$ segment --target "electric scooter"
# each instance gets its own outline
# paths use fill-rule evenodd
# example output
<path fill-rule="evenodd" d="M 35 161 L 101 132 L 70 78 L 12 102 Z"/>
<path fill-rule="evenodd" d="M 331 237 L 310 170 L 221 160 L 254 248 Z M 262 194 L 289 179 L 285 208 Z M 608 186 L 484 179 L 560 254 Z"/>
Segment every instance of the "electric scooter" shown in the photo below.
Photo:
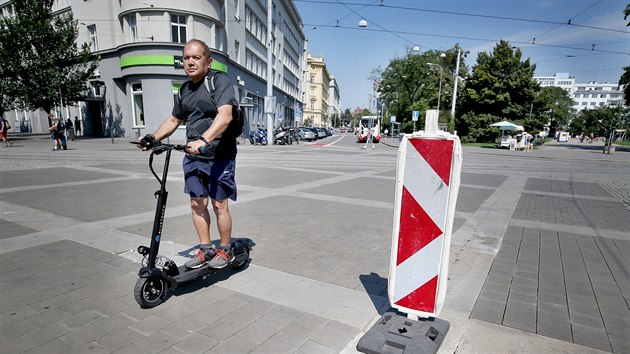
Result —
<path fill-rule="evenodd" d="M 139 305 L 143 308 L 150 308 L 158 306 L 164 301 L 169 290 L 174 290 L 183 284 L 205 276 L 213 274 L 226 269 L 231 269 L 237 271 L 244 269 L 248 264 L 252 243 L 249 238 L 233 238 L 231 242 L 231 252 L 233 256 L 226 266 L 219 269 L 211 268 L 206 265 L 196 269 L 188 269 L 184 266 L 178 267 L 172 260 L 158 254 L 161 237 L 168 192 L 166 186 L 169 164 L 172 150 L 185 151 L 186 145 L 165 144 L 158 142 L 152 142 L 150 146 L 142 142 L 130 142 L 132 143 L 151 148 L 151 153 L 149 159 L 149 166 L 152 173 L 161 186 L 154 194 L 157 199 L 157 204 L 151 239 L 149 247 L 140 245 L 136 251 L 144 257 L 138 274 L 139 278 L 136 283 L 134 290 L 134 296 Z M 153 156 L 166 152 L 162 174 L 162 179 L 158 176 L 153 167 Z"/>

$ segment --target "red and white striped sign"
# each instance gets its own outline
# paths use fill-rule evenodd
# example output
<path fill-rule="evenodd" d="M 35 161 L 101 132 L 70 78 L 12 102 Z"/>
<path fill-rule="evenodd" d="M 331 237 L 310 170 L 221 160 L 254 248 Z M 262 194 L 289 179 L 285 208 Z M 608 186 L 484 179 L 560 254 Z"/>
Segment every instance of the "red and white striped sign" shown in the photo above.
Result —
<path fill-rule="evenodd" d="M 461 166 L 461 149 L 458 136 L 447 134 L 440 136 L 423 137 L 422 133 L 404 137 L 399 150 L 394 221 L 388 293 L 390 304 L 395 308 L 412 315 L 423 317 L 435 317 L 441 308 L 445 294 L 448 265 L 448 256 L 455 204 L 459 187 L 459 178 Z"/>

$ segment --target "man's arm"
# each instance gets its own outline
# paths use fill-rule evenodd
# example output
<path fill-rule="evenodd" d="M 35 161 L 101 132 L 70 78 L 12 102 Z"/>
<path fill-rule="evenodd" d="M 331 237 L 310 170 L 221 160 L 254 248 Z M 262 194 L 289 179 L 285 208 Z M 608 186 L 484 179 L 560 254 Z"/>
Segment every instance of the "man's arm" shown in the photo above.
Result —
<path fill-rule="evenodd" d="M 227 128 L 233 118 L 232 115 L 233 105 L 223 105 L 218 108 L 218 113 L 210 127 L 202 134 L 203 139 L 205 139 L 208 143 L 215 139 L 219 135 L 223 133 Z M 198 149 L 206 145 L 206 142 L 200 139 L 193 141 L 189 142 L 188 145 L 192 154 L 200 153 Z"/>
<path fill-rule="evenodd" d="M 152 134 L 147 134 L 146 136 L 137 138 L 139 142 L 145 142 L 137 146 L 144 151 L 150 150 L 154 140 L 160 141 L 169 136 L 177 129 L 180 124 L 180 120 L 172 115 L 169 115 L 153 134 Z M 149 137 L 153 135 L 153 139 Z"/>
<path fill-rule="evenodd" d="M 153 134 L 156 140 L 160 141 L 172 135 L 179 126 L 181 122 L 180 120 L 171 114 L 165 120 L 156 130 Z"/>

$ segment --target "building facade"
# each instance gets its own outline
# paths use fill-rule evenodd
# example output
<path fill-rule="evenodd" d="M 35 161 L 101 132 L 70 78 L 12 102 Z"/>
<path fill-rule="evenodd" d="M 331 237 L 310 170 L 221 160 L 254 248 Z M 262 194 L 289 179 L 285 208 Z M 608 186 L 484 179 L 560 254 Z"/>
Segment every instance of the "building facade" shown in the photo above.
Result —
<path fill-rule="evenodd" d="M 171 111 L 178 89 L 187 78 L 183 70 L 182 53 L 184 43 L 193 38 L 203 40 L 210 47 L 213 60 L 212 69 L 225 72 L 233 83 L 236 97 L 247 110 L 246 130 L 267 125 L 264 109 L 264 98 L 267 93 L 267 66 L 272 65 L 273 95 L 276 99 L 274 125 L 283 120 L 294 120 L 296 110 L 301 106 L 301 83 L 305 60 L 304 55 L 305 39 L 301 18 L 292 0 L 273 0 L 273 20 L 272 37 L 268 38 L 266 0 L 194 0 L 190 1 L 144 0 L 99 1 L 93 0 L 56 0 L 52 11 L 59 14 L 70 12 L 79 25 L 78 43 L 90 43 L 93 52 L 101 55 L 98 70 L 87 85 L 88 98 L 74 106 L 65 106 L 59 111 L 63 118 L 77 116 L 82 120 L 85 136 L 140 136 L 154 131 Z M 32 132 L 48 131 L 44 112 L 15 112 L 9 112 L 11 120 L 40 120 L 32 123 Z M 10 1 L 0 0 L 1 13 L 10 13 Z M 185 133 L 182 127 L 173 136 L 184 139 Z M 272 63 L 267 62 L 268 45 L 272 48 Z"/>
<path fill-rule="evenodd" d="M 331 126 L 329 113 L 330 99 L 330 86 L 331 76 L 328 70 L 323 57 L 316 57 L 308 54 L 306 59 L 305 86 L 306 90 L 304 99 L 304 107 L 303 116 L 305 122 L 309 122 L 313 127 L 322 127 L 326 128 Z"/>
<path fill-rule="evenodd" d="M 533 77 L 542 87 L 547 86 L 555 86 L 563 88 L 567 92 L 574 102 L 573 108 L 577 111 L 585 109 L 591 109 L 603 106 L 620 106 L 624 104 L 624 98 L 623 85 L 611 83 L 598 83 L 594 81 L 590 81 L 587 83 L 576 83 L 575 77 L 571 76 L 567 73 L 557 73 L 552 76 L 537 76 Z"/>
<path fill-rule="evenodd" d="M 329 89 L 329 116 L 334 118 L 335 114 L 339 120 L 341 116 L 341 104 L 340 89 L 338 81 L 335 79 L 334 75 L 331 75 Z"/>

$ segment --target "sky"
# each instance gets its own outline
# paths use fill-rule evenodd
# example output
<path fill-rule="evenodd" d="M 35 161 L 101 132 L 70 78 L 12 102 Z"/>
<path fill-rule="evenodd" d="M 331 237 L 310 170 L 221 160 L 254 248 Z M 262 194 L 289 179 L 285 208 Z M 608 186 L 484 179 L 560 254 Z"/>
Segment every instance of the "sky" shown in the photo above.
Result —
<path fill-rule="evenodd" d="M 373 83 L 369 78 L 374 69 L 387 67 L 391 59 L 403 56 L 416 45 L 422 50 L 448 50 L 457 44 L 470 53 L 463 59 L 470 69 L 475 65 L 478 52 L 491 52 L 501 38 L 522 49 L 522 60 L 529 58 L 531 63 L 536 65 L 535 76 L 568 73 L 576 78 L 576 84 L 591 81 L 617 83 L 623 72 L 623 67 L 630 65 L 630 27 L 626 26 L 630 18 L 624 20 L 624 12 L 629 0 L 293 0 L 302 19 L 310 55 L 323 57 L 329 71 L 337 80 L 340 90 L 342 110 L 368 106 Z M 367 20 L 367 27 L 360 28 L 358 24 L 361 19 Z"/>

